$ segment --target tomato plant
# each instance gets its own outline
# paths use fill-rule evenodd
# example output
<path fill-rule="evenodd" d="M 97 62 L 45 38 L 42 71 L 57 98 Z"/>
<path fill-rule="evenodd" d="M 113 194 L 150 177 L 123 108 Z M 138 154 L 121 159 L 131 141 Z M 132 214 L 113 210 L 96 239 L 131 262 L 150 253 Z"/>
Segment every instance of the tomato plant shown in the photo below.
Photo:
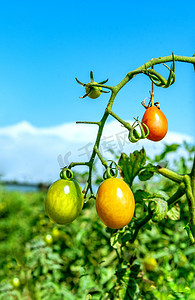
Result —
<path fill-rule="evenodd" d="M 116 178 L 107 179 L 99 186 L 96 197 L 96 209 L 99 216 L 103 223 L 107 226 L 114 229 L 118 229 L 123 227 L 128 224 L 131 220 L 133 216 L 135 207 L 135 203 L 133 194 L 131 190 L 127 184 L 123 180 Z"/>
<path fill-rule="evenodd" d="M 195 65 L 195 56 L 191 57 L 185 57 L 172 54 L 172 55 L 153 59 L 134 70 L 129 72 L 117 85 L 113 86 L 105 85 L 107 80 L 98 83 L 94 81 L 93 72 L 90 72 L 91 81 L 85 85 L 76 78 L 78 83 L 85 87 L 86 94 L 81 98 L 89 97 L 93 99 L 98 98 L 105 92 L 112 92 L 102 117 L 99 121 L 81 121 L 76 123 L 90 124 L 97 125 L 98 129 L 93 149 L 89 160 L 85 162 L 72 162 L 66 167 L 71 173 L 72 168 L 78 166 L 86 166 L 89 170 L 85 185 L 83 192 L 86 206 L 90 199 L 95 199 L 95 203 L 97 214 L 102 222 L 107 226 L 106 232 L 110 234 L 110 241 L 111 245 L 116 251 L 118 262 L 116 269 L 117 282 L 114 286 L 114 288 L 109 290 L 108 295 L 109 299 L 133 299 L 137 292 L 136 287 L 136 281 L 140 275 L 140 266 L 133 262 L 136 258 L 128 256 L 129 250 L 136 252 L 136 248 L 132 245 L 137 242 L 139 234 L 145 229 L 152 230 L 154 224 L 159 224 L 163 221 L 166 228 L 165 218 L 169 218 L 173 221 L 180 219 L 180 210 L 176 205 L 184 195 L 186 197 L 189 210 L 189 223 L 186 223 L 185 228 L 191 244 L 195 244 L 195 160 L 190 172 L 185 171 L 181 174 L 169 169 L 159 162 L 155 165 L 147 162 L 147 156 L 144 148 L 135 151 L 128 156 L 122 152 L 118 162 L 112 161 L 109 166 L 109 161 L 104 158 L 100 150 L 100 144 L 104 127 L 109 116 L 112 117 L 120 123 L 127 131 L 129 143 L 136 143 L 145 138 L 157 142 L 163 139 L 167 133 L 168 129 L 168 122 L 158 102 L 154 103 L 154 85 L 158 87 L 167 88 L 175 82 L 175 61 L 189 62 Z M 142 103 L 147 108 L 140 122 L 139 117 L 135 118 L 135 122 L 131 124 L 125 121 L 113 111 L 113 104 L 117 95 L 124 86 L 139 74 L 147 76 L 152 83 L 152 91 L 150 100 L 148 106 Z M 134 179 L 144 182 L 151 180 L 154 175 L 160 175 L 171 181 L 175 188 L 169 193 L 165 190 L 164 192 L 147 190 L 146 185 L 135 188 Z M 58 188 L 50 207 L 47 211 L 51 218 L 52 211 L 55 211 L 54 217 L 59 216 L 65 221 L 56 223 L 65 224 L 69 222 L 72 216 L 73 209 L 68 210 L 65 204 L 65 210 L 61 209 L 66 201 L 59 202 L 59 207 L 55 202 L 56 197 L 64 198 L 64 186 Z M 94 165 L 97 156 L 105 170 L 102 176 L 104 180 L 100 185 L 96 194 L 94 192 L 93 179 Z M 144 272 L 158 272 L 158 263 L 156 257 L 149 257 L 148 259 L 142 260 Z M 155 70 L 154 66 L 159 64 L 168 69 L 169 74 L 167 79 Z M 143 289 L 147 293 L 156 287 L 149 281 Z M 120 169 L 120 178 L 116 178 L 118 169 Z M 79 215 L 75 212 L 73 216 L 73 220 Z M 172 151 L 170 146 L 165 154 Z M 172 62 L 170 67 L 164 63 Z"/>
<path fill-rule="evenodd" d="M 97 134 L 90 158 L 84 162 L 72 162 L 61 170 L 59 179 L 50 186 L 46 195 L 39 194 L 35 200 L 32 195 L 20 196 L 5 196 L 5 193 L 0 191 L 1 236 L 0 257 L 6 257 L 6 263 L 2 263 L 0 270 L 2 299 L 20 298 L 45 299 L 81 299 L 161 299 L 175 298 L 194 300 L 194 279 L 195 269 L 194 265 L 195 221 L 195 159 L 193 161 L 194 147 L 184 144 L 183 146 L 189 153 L 188 161 L 183 157 L 174 162 L 174 171 L 162 162 L 170 152 L 177 151 L 180 145 L 165 145 L 164 151 L 153 159 L 148 157 L 144 148 L 130 153 L 113 153 L 114 160 L 110 162 L 101 154 L 100 145 L 104 127 L 109 116 L 120 122 L 126 131 L 130 145 L 146 138 L 156 141 L 161 140 L 167 132 L 168 124 L 165 116 L 154 101 L 154 85 L 167 89 L 175 80 L 175 62 L 180 61 L 195 64 L 195 56 L 187 57 L 172 55 L 153 59 L 129 73 L 115 86 L 104 85 L 108 80 L 97 83 L 94 80 L 92 71 L 90 75 L 91 81 L 85 84 L 76 79 L 78 83 L 85 87 L 86 94 L 82 97 L 98 98 L 105 92 L 111 91 L 111 95 L 101 119 L 94 122 L 85 121 L 76 123 L 92 124 L 98 126 Z M 133 124 L 125 121 L 113 111 L 113 103 L 120 90 L 138 74 L 145 76 L 152 82 L 152 91 L 151 98 L 141 123 L 138 116 Z M 73 175 L 72 169 L 77 166 L 86 166 L 89 172 L 79 176 L 85 184 L 83 191 Z M 159 64 L 165 66 L 169 72 L 167 80 L 152 67 Z M 95 162 L 97 157 L 105 170 L 97 177 Z M 45 201 L 46 216 L 43 210 L 43 196 Z M 9 284 L 4 282 L 5 273 L 9 279 Z M 14 288 L 13 278 L 19 278 L 14 282 L 18 289 Z M 170 67 L 164 64 L 172 62 Z M 120 170 L 119 179 L 116 171 Z M 16 210 L 18 215 L 17 221 L 15 215 Z M 16 252 L 18 244 L 21 248 Z M 52 222 L 48 222 L 49 215 Z M 16 235 L 16 230 L 21 233 Z"/>

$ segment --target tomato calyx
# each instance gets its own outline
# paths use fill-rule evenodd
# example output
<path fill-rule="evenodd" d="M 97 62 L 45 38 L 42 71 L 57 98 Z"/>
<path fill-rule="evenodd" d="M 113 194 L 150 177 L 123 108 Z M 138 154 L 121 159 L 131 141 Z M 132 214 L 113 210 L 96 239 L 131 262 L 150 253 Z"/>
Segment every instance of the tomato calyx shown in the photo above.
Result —
<path fill-rule="evenodd" d="M 60 173 L 60 178 L 63 179 L 68 180 L 72 180 L 74 176 L 72 170 L 68 169 L 69 168 L 64 167 Z"/>
<path fill-rule="evenodd" d="M 114 161 L 110 160 L 111 161 L 110 165 L 106 168 L 106 170 L 103 175 L 103 179 L 105 180 L 111 178 L 116 178 L 118 174 L 118 167 L 116 163 Z"/>
<path fill-rule="evenodd" d="M 94 99 L 98 98 L 101 94 L 102 93 L 109 93 L 109 91 L 106 91 L 102 90 L 101 86 L 95 86 L 98 85 L 102 85 L 104 84 L 109 80 L 107 79 L 98 83 L 94 81 L 93 72 L 94 71 L 90 71 L 90 82 L 86 84 L 83 83 L 76 78 L 75 78 L 77 82 L 81 85 L 85 87 L 86 94 L 83 96 L 78 98 L 84 98 L 88 96 L 90 98 Z"/>

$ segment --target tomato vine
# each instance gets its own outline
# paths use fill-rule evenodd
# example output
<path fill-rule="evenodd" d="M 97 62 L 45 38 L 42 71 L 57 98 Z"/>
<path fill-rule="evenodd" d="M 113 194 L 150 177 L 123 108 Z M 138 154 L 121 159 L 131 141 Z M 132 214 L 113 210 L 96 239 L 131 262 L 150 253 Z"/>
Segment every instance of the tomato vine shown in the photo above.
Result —
<path fill-rule="evenodd" d="M 117 95 L 121 89 L 137 75 L 142 74 L 147 76 L 152 82 L 152 84 L 163 88 L 167 88 L 175 83 L 175 62 L 181 62 L 190 63 L 195 66 L 195 56 L 191 57 L 181 56 L 172 54 L 168 56 L 155 58 L 150 60 L 136 69 L 127 73 L 125 77 L 115 86 L 104 85 L 108 80 L 97 83 L 94 80 L 92 70 L 90 74 L 91 82 L 84 84 L 76 78 L 78 83 L 85 87 L 86 93 L 82 98 L 87 96 L 96 98 L 100 96 L 101 92 L 105 92 L 102 88 L 111 92 L 110 97 L 102 117 L 99 121 L 78 121 L 77 124 L 81 123 L 84 124 L 89 124 L 98 126 L 98 130 L 92 153 L 89 161 L 83 162 L 71 162 L 69 166 L 66 166 L 70 169 L 76 166 L 83 165 L 87 166 L 89 169 L 87 182 L 83 192 L 85 198 L 95 197 L 93 192 L 92 181 L 93 164 L 97 155 L 106 170 L 109 167 L 106 161 L 102 156 L 99 150 L 100 143 L 104 126 L 109 116 L 111 116 L 123 125 L 129 132 L 129 142 L 136 142 L 147 137 L 149 133 L 148 127 L 137 119 L 135 119 L 135 123 L 132 125 L 125 121 L 112 110 L 113 104 Z M 190 174 L 180 175 L 166 168 L 158 167 L 156 169 L 156 173 L 160 174 L 165 177 L 179 184 L 179 186 L 175 194 L 170 197 L 167 202 L 169 208 L 180 199 L 183 194 L 186 194 L 189 208 L 189 225 L 187 225 L 187 232 L 192 243 L 195 243 L 195 170 L 195 162 Z M 134 241 L 140 228 L 144 226 L 153 216 L 153 211 L 149 211 L 147 215 L 134 223 L 132 228 L 134 231 L 133 235 L 129 241 Z M 169 75 L 167 79 L 165 78 L 153 68 L 156 65 L 164 65 L 169 71 Z M 140 126 L 141 136 L 136 129 L 137 126 Z M 166 65 L 167 62 L 172 62 L 171 68 Z M 152 94 L 152 103 L 153 101 L 153 92 Z"/>

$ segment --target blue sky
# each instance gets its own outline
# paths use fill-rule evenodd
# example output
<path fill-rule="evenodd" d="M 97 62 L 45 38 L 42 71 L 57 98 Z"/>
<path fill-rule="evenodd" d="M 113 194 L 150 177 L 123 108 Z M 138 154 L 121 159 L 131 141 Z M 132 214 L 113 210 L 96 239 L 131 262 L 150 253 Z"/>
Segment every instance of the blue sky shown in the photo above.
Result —
<path fill-rule="evenodd" d="M 122 80 L 126 73 L 136 68 L 154 57 L 165 56 L 172 54 L 191 56 L 195 53 L 195 20 L 194 16 L 195 6 L 195 1 L 187 1 L 183 2 L 169 1 L 160 2 L 152 1 L 42 1 L 36 0 L 32 1 L 0 1 L 0 127 L 12 125 L 25 120 L 37 127 L 49 127 L 79 120 L 99 120 L 103 113 L 110 94 L 105 94 L 95 100 L 78 98 L 84 94 L 84 89 L 76 83 L 75 77 L 86 84 L 89 80 L 89 72 L 93 69 L 96 82 L 109 78 L 108 84 L 115 85 Z M 169 130 L 186 134 L 194 135 L 195 89 L 195 74 L 190 64 L 176 63 L 176 83 L 168 89 L 155 88 L 155 100 L 160 102 L 162 111 L 166 114 L 169 124 Z M 143 115 L 144 110 L 140 103 L 144 98 L 148 97 L 151 83 L 144 75 L 138 75 L 118 94 L 113 109 L 124 120 Z M 157 68 L 161 70 L 165 74 L 163 68 Z"/>

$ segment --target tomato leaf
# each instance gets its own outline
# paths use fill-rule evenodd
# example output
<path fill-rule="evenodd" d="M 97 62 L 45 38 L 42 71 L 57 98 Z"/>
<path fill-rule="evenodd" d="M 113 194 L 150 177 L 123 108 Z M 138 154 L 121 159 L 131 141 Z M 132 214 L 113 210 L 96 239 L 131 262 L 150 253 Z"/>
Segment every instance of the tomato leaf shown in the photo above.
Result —
<path fill-rule="evenodd" d="M 125 243 L 131 239 L 132 238 L 132 234 L 133 233 L 129 232 L 123 235 L 121 241 L 122 239 L 122 244 L 125 245 Z"/>
<path fill-rule="evenodd" d="M 155 161 L 158 162 L 164 159 L 165 157 L 168 153 L 176 151 L 180 145 L 178 144 L 173 144 L 169 145 L 165 144 L 165 148 L 164 150 L 160 155 L 156 155 L 155 157 Z"/>
<path fill-rule="evenodd" d="M 158 222 L 164 219 L 164 218 L 167 214 L 168 210 L 168 205 L 167 201 L 164 200 L 159 198 L 155 198 L 150 200 L 153 201 L 149 203 L 155 203 L 155 205 L 153 211 L 153 215 L 152 219 L 154 222 Z"/>
<path fill-rule="evenodd" d="M 119 233 L 117 232 L 111 236 L 110 241 L 111 246 L 115 249 L 119 249 L 121 246 L 120 242 L 119 241 Z"/>
<path fill-rule="evenodd" d="M 175 221 L 180 220 L 180 208 L 178 206 L 174 206 L 168 211 L 167 215 L 170 219 Z"/>
<path fill-rule="evenodd" d="M 150 179 L 154 174 L 153 172 L 146 170 L 141 171 L 138 175 L 138 176 L 141 181 L 145 181 Z"/>
<path fill-rule="evenodd" d="M 145 200 L 151 198 L 152 196 L 150 193 L 144 190 L 138 189 L 140 190 L 137 190 L 134 194 L 135 202 L 138 203 L 142 203 L 144 199 Z"/>
<path fill-rule="evenodd" d="M 122 153 L 119 160 L 118 165 L 120 169 L 121 177 L 124 178 L 124 181 L 131 186 L 135 177 L 136 177 L 143 168 L 146 162 L 146 153 L 144 148 L 143 148 L 139 151 L 135 151 L 128 156 L 124 153 Z"/>

